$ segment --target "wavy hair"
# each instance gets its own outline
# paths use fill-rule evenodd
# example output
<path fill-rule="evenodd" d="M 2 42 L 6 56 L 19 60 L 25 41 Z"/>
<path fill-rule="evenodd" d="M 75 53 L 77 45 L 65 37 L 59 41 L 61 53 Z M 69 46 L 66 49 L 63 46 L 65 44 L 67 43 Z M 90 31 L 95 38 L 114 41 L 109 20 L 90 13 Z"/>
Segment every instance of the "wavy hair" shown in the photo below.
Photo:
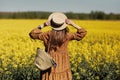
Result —
<path fill-rule="evenodd" d="M 69 30 L 66 26 L 66 28 L 62 30 L 54 30 L 54 28 L 51 32 L 51 39 L 50 44 L 52 48 L 56 48 L 54 47 L 59 46 L 60 47 L 65 40 L 67 38 L 65 38 L 68 31 L 69 33 Z"/>

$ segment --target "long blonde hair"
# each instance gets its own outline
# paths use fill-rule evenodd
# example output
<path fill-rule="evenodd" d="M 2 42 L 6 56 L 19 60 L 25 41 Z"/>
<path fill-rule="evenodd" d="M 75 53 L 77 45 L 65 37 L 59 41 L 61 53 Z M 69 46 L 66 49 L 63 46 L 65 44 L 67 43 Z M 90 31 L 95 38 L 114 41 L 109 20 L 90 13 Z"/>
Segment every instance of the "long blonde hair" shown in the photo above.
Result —
<path fill-rule="evenodd" d="M 51 33 L 50 38 L 51 36 L 51 42 L 50 40 L 51 47 L 55 48 L 53 47 L 57 46 L 61 46 L 63 42 L 64 42 L 66 38 L 65 38 L 68 31 L 69 33 L 69 29 L 66 27 L 65 29 L 57 31 L 58 30 L 52 30 Z"/>

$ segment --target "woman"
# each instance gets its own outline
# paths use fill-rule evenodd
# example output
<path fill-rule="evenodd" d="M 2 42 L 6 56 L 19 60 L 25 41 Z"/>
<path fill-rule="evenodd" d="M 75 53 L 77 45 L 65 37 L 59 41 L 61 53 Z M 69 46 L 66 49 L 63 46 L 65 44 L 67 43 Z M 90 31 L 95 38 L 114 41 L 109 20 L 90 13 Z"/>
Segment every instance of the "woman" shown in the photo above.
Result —
<path fill-rule="evenodd" d="M 56 62 L 57 65 L 56 68 L 52 67 L 51 68 L 44 71 L 41 71 L 41 80 L 72 80 L 72 76 L 70 67 L 69 56 L 67 46 L 69 41 L 71 40 L 75 40 L 79 41 L 80 40 L 84 37 L 85 37 L 86 33 L 86 30 L 75 24 L 75 23 L 68 19 L 67 18 L 63 13 L 62 13 L 57 12 L 53 13 L 49 16 L 48 21 L 43 24 L 37 28 L 33 29 L 30 33 L 31 34 L 29 34 L 32 39 L 38 39 L 43 41 L 44 43 L 45 49 Z M 72 26 L 77 29 L 77 32 L 73 33 L 70 33 L 68 30 L 67 24 Z M 43 32 L 40 30 L 46 26 L 51 26 L 52 30 L 51 31 Z"/>

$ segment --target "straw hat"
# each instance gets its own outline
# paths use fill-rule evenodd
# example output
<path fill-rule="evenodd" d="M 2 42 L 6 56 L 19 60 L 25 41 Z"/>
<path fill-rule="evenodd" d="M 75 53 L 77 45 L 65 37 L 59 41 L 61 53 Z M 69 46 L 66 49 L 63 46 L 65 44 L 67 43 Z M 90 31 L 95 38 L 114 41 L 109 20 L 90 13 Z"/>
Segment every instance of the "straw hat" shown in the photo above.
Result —
<path fill-rule="evenodd" d="M 64 14 L 60 12 L 55 12 L 53 13 L 49 16 L 48 21 L 50 21 L 51 25 L 51 27 L 55 30 L 61 30 L 65 28 L 66 28 L 67 24 L 66 25 L 65 21 L 67 18 L 68 17 Z"/>

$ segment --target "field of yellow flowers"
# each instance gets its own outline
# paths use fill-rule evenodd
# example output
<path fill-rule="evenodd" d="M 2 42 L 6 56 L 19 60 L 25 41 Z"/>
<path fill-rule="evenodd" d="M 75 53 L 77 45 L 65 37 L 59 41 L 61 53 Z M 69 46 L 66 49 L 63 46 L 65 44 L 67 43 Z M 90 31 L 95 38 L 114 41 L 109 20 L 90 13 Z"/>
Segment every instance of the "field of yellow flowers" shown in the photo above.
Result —
<path fill-rule="evenodd" d="M 84 39 L 78 42 L 79 41 L 71 41 L 68 46 L 70 58 L 71 68 L 73 76 L 73 80 L 115 80 L 119 78 L 120 78 L 120 21 L 102 21 L 94 20 L 96 21 L 84 20 L 73 20 L 75 23 L 86 29 L 88 33 Z M 34 40 L 30 39 L 29 34 L 30 31 L 34 28 L 41 24 L 47 20 L 31 19 L 26 20 L 20 19 L 1 19 L 0 22 L 0 80 L 39 80 L 40 76 L 40 72 L 33 64 L 34 59 L 37 47 L 40 47 L 44 49 L 44 47 L 41 41 Z M 77 30 L 70 26 L 69 27 L 71 32 L 75 32 Z M 46 31 L 50 29 L 50 27 L 47 27 L 42 30 Z"/>

